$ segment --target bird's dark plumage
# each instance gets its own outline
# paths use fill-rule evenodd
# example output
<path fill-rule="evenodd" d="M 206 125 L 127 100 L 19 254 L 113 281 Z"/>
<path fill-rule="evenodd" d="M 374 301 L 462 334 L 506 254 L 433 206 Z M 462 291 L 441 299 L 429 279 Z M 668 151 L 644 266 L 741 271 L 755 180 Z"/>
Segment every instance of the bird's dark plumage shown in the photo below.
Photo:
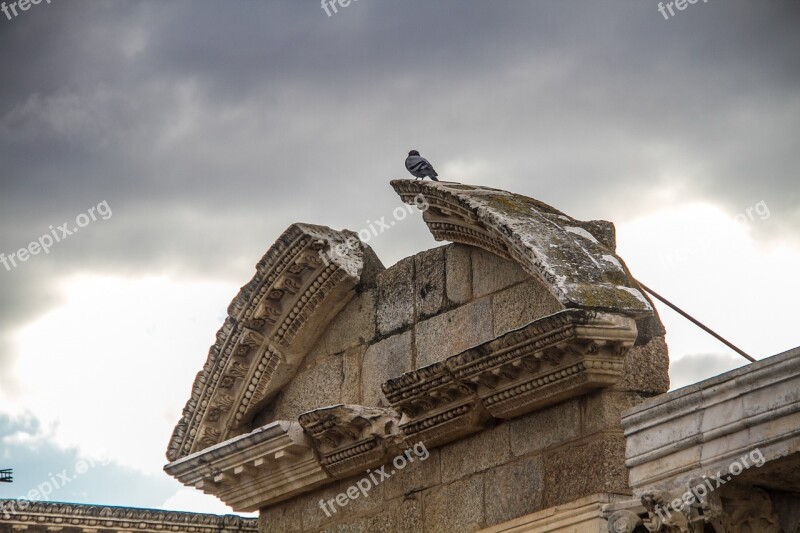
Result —
<path fill-rule="evenodd" d="M 405 161 L 405 166 L 410 173 L 417 178 L 425 179 L 425 177 L 429 177 L 434 181 L 438 181 L 437 177 L 438 175 L 430 163 L 424 158 L 420 156 L 418 151 L 414 150 L 411 150 L 408 155 Z"/>

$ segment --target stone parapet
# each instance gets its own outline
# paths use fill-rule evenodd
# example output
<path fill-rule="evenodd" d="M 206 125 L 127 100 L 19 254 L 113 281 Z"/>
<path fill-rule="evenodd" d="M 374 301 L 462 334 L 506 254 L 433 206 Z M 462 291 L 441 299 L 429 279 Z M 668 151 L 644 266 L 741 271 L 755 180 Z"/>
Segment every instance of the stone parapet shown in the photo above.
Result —
<path fill-rule="evenodd" d="M 16 531 L 30 533 L 60 532 L 65 533 L 128 533 L 135 531 L 146 533 L 254 533 L 258 532 L 257 519 L 240 517 L 235 515 L 218 515 L 107 506 L 46 502 L 32 502 L 20 500 L 0 500 L 0 531 Z"/>
<path fill-rule="evenodd" d="M 791 494 L 800 487 L 800 349 L 796 349 L 646 401 L 625 412 L 621 420 L 626 438 L 626 465 L 629 470 L 630 485 L 637 500 L 652 523 L 651 530 L 669 533 L 688 533 L 700 530 L 709 523 L 719 532 L 755 531 L 773 533 L 781 531 L 781 520 L 789 520 L 788 514 L 778 516 L 773 507 L 771 494 Z M 792 529 L 798 525 L 795 517 Z"/>

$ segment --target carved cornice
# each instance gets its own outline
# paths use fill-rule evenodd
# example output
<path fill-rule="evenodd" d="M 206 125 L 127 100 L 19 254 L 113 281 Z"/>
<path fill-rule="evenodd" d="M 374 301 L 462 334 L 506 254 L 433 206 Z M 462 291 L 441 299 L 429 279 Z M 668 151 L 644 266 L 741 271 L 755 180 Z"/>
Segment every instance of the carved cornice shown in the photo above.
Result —
<path fill-rule="evenodd" d="M 93 532 L 122 532 L 139 531 L 147 533 L 231 533 L 240 532 L 254 533 L 258 531 L 257 519 L 240 517 L 235 515 L 218 515 L 119 507 L 43 502 L 29 502 L 22 500 L 0 500 L 0 527 L 7 526 L 16 530 L 33 532 L 44 531 L 61 531 L 65 533 L 74 531 Z"/>
<path fill-rule="evenodd" d="M 237 511 L 254 511 L 267 504 L 275 503 L 312 489 L 332 479 L 324 470 L 317 458 L 311 441 L 297 422 L 276 422 L 166 465 L 165 471 L 185 485 L 190 486 L 217 497 Z"/>
<path fill-rule="evenodd" d="M 384 463 L 387 458 L 399 452 L 403 446 L 403 440 L 399 429 L 400 415 L 392 409 L 366 407 L 357 405 L 336 405 L 315 410 L 299 415 L 299 422 L 305 431 L 314 441 L 319 454 L 321 463 L 331 476 L 341 478 Z"/>
<path fill-rule="evenodd" d="M 253 279 L 243 287 L 228 308 L 228 316 L 216 336 L 217 341 L 210 349 L 206 364 L 195 380 L 190 398 L 169 443 L 167 457 L 171 462 L 250 430 L 248 423 L 259 409 L 293 376 L 299 363 L 325 326 L 352 297 L 364 266 L 363 246 L 354 233 L 333 231 L 329 228 L 295 223 L 286 230 L 258 263 Z"/>
<path fill-rule="evenodd" d="M 481 430 L 491 417 L 484 407 L 473 386 L 458 380 L 450 373 L 445 363 L 435 363 L 432 365 L 408 372 L 397 378 L 389 380 L 381 386 L 387 399 L 392 406 L 403 414 L 401 429 L 409 441 L 424 441 L 428 447 L 437 446 L 466 435 Z"/>
<path fill-rule="evenodd" d="M 421 439 L 429 446 L 435 446 L 481 429 L 490 418 L 512 418 L 594 389 L 613 385 L 621 376 L 625 354 L 635 341 L 637 331 L 634 319 L 600 312 L 571 309 L 544 318 L 438 363 L 404 374 L 383 384 L 383 390 L 390 404 L 403 414 L 401 428 L 409 440 Z"/>
<path fill-rule="evenodd" d="M 530 274 L 543 279 L 552 292 L 565 307 L 601 310 L 639 318 L 651 316 L 654 308 L 632 279 L 622 260 L 614 252 L 613 224 L 603 221 L 578 221 L 543 203 L 524 196 L 486 187 L 478 187 L 455 183 L 412 180 L 394 180 L 390 183 L 404 202 L 413 205 L 417 203 L 422 194 L 429 206 L 422 215 L 435 239 L 480 247 L 501 257 L 515 261 Z"/>

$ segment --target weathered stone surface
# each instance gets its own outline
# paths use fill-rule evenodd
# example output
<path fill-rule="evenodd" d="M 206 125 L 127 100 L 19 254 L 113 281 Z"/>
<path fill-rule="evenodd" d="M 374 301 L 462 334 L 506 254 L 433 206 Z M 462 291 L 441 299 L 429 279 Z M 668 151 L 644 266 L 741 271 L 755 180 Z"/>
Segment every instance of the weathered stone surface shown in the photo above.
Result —
<path fill-rule="evenodd" d="M 624 466 L 625 440 L 623 435 L 611 434 L 599 435 L 593 440 L 585 444 L 557 449 L 544 455 L 545 478 L 544 506 L 549 507 L 566 503 L 596 493 L 629 493 L 627 471 Z"/>
<path fill-rule="evenodd" d="M 376 279 L 378 295 L 377 310 L 377 327 L 380 335 L 386 335 L 411 324 L 414 319 L 414 265 L 415 261 L 413 256 L 400 261 L 379 274 Z"/>
<path fill-rule="evenodd" d="M 611 506 L 623 504 L 630 496 L 615 494 L 605 494 L 601 493 L 578 499 L 562 505 L 544 509 L 480 530 L 479 533 L 609 533 L 609 524 L 604 516 L 604 510 Z M 623 533 L 624 530 L 615 530 L 614 533 Z"/>
<path fill-rule="evenodd" d="M 441 486 L 424 493 L 424 531 L 442 533 L 461 533 L 474 531 L 480 528 L 484 522 L 483 491 L 483 475 L 477 475 L 464 480 Z"/>
<path fill-rule="evenodd" d="M 334 319 L 311 350 L 306 358 L 306 362 L 310 362 L 316 357 L 324 356 L 339 353 L 354 346 L 371 342 L 376 335 L 376 310 L 377 290 L 370 290 L 356 295 L 340 313 Z"/>
<path fill-rule="evenodd" d="M 449 301 L 456 304 L 462 304 L 472 299 L 472 274 L 471 253 L 472 247 L 459 244 L 453 244 L 445 247 L 446 279 L 446 295 Z"/>
<path fill-rule="evenodd" d="M 298 498 L 260 510 L 258 522 L 258 529 L 259 533 L 298 533 L 302 531 L 301 522 L 302 508 L 301 504 L 302 500 Z"/>
<path fill-rule="evenodd" d="M 339 405 L 318 408 L 300 415 L 299 422 L 306 434 L 310 436 L 323 468 L 334 478 L 343 478 L 363 472 L 385 463 L 387 457 L 391 457 L 405 449 L 405 444 L 400 433 L 400 414 L 392 409 L 339 404 Z"/>
<path fill-rule="evenodd" d="M 508 424 L 502 424 L 445 446 L 441 448 L 441 460 L 442 482 L 446 483 L 506 462 L 511 458 L 511 453 Z"/>
<path fill-rule="evenodd" d="M 406 496 L 437 485 L 441 483 L 440 449 L 428 450 L 430 455 L 423 461 L 412 452 L 412 457 L 416 457 L 414 462 L 408 464 L 401 470 L 397 470 L 393 476 L 384 482 L 385 490 L 385 496 L 387 500 Z"/>
<path fill-rule="evenodd" d="M 624 354 L 633 344 L 636 337 L 635 323 L 632 318 L 593 311 L 569 309 L 544 317 L 525 326 L 446 359 L 447 370 L 458 380 L 475 386 L 485 408 L 496 418 L 510 419 L 547 406 L 552 405 L 594 389 L 608 387 L 619 381 L 624 365 Z"/>
<path fill-rule="evenodd" d="M 422 505 L 418 500 L 413 499 L 399 501 L 396 507 L 372 516 L 364 518 L 355 518 L 347 522 L 323 529 L 319 533 L 393 533 L 423 531 L 422 526 Z"/>
<path fill-rule="evenodd" d="M 347 349 L 342 356 L 343 372 L 343 379 L 341 395 L 341 403 L 362 404 L 361 383 L 361 375 L 363 363 L 363 358 L 367 348 L 366 344 Z"/>
<path fill-rule="evenodd" d="M 654 310 L 629 274 L 622 260 L 610 249 L 610 224 L 597 221 L 584 222 L 574 219 L 544 203 L 521 195 L 499 190 L 462 184 L 394 179 L 391 183 L 405 203 L 412 203 L 418 194 L 424 194 L 431 206 L 423 214 L 423 218 L 436 239 L 473 245 L 515 262 L 530 275 L 546 281 L 563 306 L 614 312 L 638 318 L 652 315 Z"/>
<path fill-rule="evenodd" d="M 427 447 L 433 447 L 447 443 L 483 429 L 491 417 L 472 387 L 456 380 L 443 362 L 434 364 L 406 373 L 383 384 L 382 389 L 388 401 L 395 409 L 403 414 L 402 430 L 408 442 L 424 442 Z"/>
<path fill-rule="evenodd" d="M 309 495 L 300 496 L 303 531 L 313 531 L 325 528 L 338 521 L 352 521 L 354 516 L 376 513 L 383 507 L 383 485 L 372 486 L 365 498 L 360 491 L 355 499 L 345 498 L 340 498 L 340 502 L 347 502 L 343 507 L 335 503 L 329 504 L 330 500 L 336 500 L 338 495 L 347 494 L 348 489 L 353 486 L 361 479 L 365 477 L 366 473 L 362 476 L 356 476 L 339 481 L 320 489 Z M 326 503 L 327 513 L 321 508 L 320 499 Z"/>
<path fill-rule="evenodd" d="M 542 509 L 544 482 L 544 469 L 542 455 L 518 460 L 513 463 L 496 468 L 487 472 L 484 477 L 485 489 L 486 525 L 494 525 Z"/>
<path fill-rule="evenodd" d="M 626 355 L 623 373 L 623 379 L 614 386 L 620 390 L 635 391 L 649 396 L 664 393 L 669 390 L 669 365 L 668 348 L 664 337 L 654 337 L 647 344 L 640 346 L 633 346 Z"/>
<path fill-rule="evenodd" d="M 390 378 L 398 376 L 405 372 L 413 369 L 412 362 L 412 331 L 407 332 L 390 337 L 370 346 L 365 353 L 362 374 L 362 392 L 364 404 L 368 406 L 389 406 L 381 389 L 381 384 Z"/>
<path fill-rule="evenodd" d="M 473 296 L 478 298 L 531 278 L 516 262 L 503 258 L 479 248 L 472 248 L 471 260 L 472 264 Z"/>
<path fill-rule="evenodd" d="M 622 431 L 621 420 L 622 412 L 626 411 L 644 400 L 642 396 L 634 392 L 607 390 L 586 396 L 582 401 L 581 413 L 582 425 L 582 435 L 587 436 L 598 432 L 611 430 Z"/>
<path fill-rule="evenodd" d="M 319 406 L 330 405 L 341 403 L 341 395 L 343 379 L 341 356 L 330 356 L 320 361 L 316 366 L 301 372 L 297 373 L 276 402 L 274 408 L 274 420 L 295 420 L 299 414 Z"/>
<path fill-rule="evenodd" d="M 442 246 L 434 249 L 423 252 L 414 256 L 415 260 L 415 292 L 417 320 L 431 316 L 439 312 L 445 303 L 445 250 Z"/>
<path fill-rule="evenodd" d="M 555 313 L 565 308 L 558 301 L 539 280 L 531 280 L 505 289 L 492 296 L 492 310 L 494 322 L 494 335 L 499 336 L 512 330 L 523 326 L 539 318 Z"/>
<path fill-rule="evenodd" d="M 580 436 L 580 401 L 576 399 L 534 412 L 508 422 L 511 448 L 514 455 L 520 456 L 535 452 L 540 452 L 555 446 L 559 446 L 574 440 Z"/>
<path fill-rule="evenodd" d="M 468 304 L 418 323 L 416 327 L 417 368 L 429 365 L 433 363 L 443 361 L 448 357 L 459 353 L 471 347 L 491 339 L 492 335 L 491 305 L 489 299 L 485 298 Z"/>

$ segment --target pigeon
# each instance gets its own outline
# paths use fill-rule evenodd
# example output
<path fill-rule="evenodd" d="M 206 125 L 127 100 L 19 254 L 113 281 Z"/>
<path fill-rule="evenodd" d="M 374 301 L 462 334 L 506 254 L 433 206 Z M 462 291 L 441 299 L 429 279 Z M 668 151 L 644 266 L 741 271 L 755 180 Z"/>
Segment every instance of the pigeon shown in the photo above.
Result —
<path fill-rule="evenodd" d="M 405 161 L 405 166 L 410 173 L 417 178 L 420 178 L 424 180 L 425 177 L 429 177 L 434 181 L 439 181 L 437 178 L 438 175 L 430 163 L 424 158 L 420 156 L 419 152 L 415 150 L 411 150 L 408 155 Z"/>

